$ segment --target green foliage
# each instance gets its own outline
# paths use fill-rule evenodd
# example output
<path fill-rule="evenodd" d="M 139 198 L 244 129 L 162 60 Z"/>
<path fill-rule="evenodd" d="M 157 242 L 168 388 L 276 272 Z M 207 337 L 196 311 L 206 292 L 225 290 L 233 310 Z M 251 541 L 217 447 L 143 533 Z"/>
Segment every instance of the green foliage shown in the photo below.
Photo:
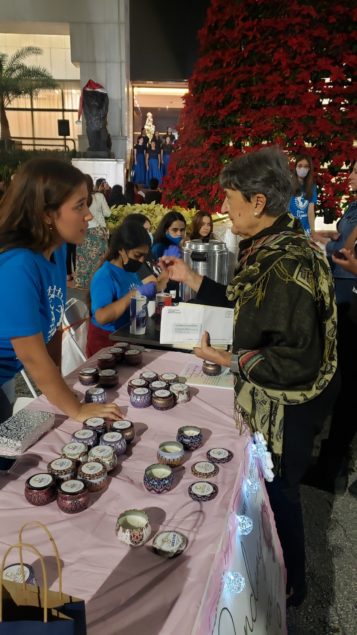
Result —
<path fill-rule="evenodd" d="M 122 205 L 110 208 L 112 211 L 111 216 L 106 219 L 108 230 L 113 231 L 117 225 L 120 225 L 127 216 L 133 213 L 141 213 L 148 217 L 151 223 L 152 231 L 155 231 L 162 217 L 167 213 L 172 210 L 180 212 L 185 218 L 188 226 L 190 225 L 193 217 L 197 211 L 195 208 L 189 209 L 176 206 L 173 208 L 169 208 L 159 204 L 152 203 L 150 204 L 144 204 Z"/>

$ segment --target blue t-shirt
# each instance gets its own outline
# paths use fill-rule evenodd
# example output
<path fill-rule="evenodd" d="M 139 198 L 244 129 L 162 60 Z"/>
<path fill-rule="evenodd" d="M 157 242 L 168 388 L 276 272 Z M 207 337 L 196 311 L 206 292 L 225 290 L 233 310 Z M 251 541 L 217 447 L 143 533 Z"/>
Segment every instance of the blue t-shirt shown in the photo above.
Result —
<path fill-rule="evenodd" d="M 141 286 L 142 282 L 137 274 L 128 272 L 121 268 L 107 261 L 94 273 L 90 285 L 92 323 L 101 329 L 113 332 L 130 321 L 130 313 L 128 308 L 118 320 L 108 323 L 104 325 L 97 322 L 94 316 L 96 311 L 120 299 L 128 293 L 133 286 L 137 287 Z"/>
<path fill-rule="evenodd" d="M 50 341 L 61 324 L 66 300 L 66 246 L 65 244 L 54 252 L 51 260 L 47 260 L 44 255 L 25 248 L 14 248 L 0 254 L 0 295 L 1 299 L 0 322 L 0 386 L 11 379 L 22 367 L 21 362 L 17 359 L 10 340 L 16 337 L 32 336 L 41 332 L 46 343 Z"/>
<path fill-rule="evenodd" d="M 303 227 L 304 231 L 310 234 L 311 230 L 309 223 L 308 216 L 308 208 L 310 203 L 317 204 L 317 189 L 315 184 L 313 187 L 312 196 L 310 200 L 306 198 L 306 193 L 301 191 L 298 195 L 291 197 L 289 204 L 289 210 L 292 214 L 294 216 L 299 219 Z"/>

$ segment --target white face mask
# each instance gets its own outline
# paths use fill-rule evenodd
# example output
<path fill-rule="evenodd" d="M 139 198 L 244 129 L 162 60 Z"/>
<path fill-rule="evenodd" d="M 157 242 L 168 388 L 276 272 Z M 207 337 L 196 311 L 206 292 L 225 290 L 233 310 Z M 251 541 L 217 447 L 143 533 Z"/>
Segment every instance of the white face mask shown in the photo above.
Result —
<path fill-rule="evenodd" d="M 297 175 L 301 178 L 305 178 L 309 172 L 309 168 L 307 167 L 297 167 L 296 170 Z"/>

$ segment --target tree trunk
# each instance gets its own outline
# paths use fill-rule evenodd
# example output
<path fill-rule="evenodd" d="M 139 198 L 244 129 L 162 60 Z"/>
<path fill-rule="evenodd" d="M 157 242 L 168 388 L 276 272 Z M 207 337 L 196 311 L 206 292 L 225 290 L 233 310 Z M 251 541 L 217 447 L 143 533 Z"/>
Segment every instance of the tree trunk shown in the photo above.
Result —
<path fill-rule="evenodd" d="M 9 124 L 4 105 L 3 99 L 0 97 L 0 124 L 1 132 L 0 139 L 3 140 L 7 140 L 11 139 Z"/>

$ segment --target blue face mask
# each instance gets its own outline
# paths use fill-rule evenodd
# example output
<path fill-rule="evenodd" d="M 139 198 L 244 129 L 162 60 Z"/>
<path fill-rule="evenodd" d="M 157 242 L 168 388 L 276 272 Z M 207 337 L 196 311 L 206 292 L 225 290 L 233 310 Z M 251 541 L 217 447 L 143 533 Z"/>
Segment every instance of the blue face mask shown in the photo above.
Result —
<path fill-rule="evenodd" d="M 170 234 L 166 232 L 165 236 L 172 244 L 179 245 L 182 239 L 182 237 L 180 236 L 174 237 L 170 235 Z"/>

